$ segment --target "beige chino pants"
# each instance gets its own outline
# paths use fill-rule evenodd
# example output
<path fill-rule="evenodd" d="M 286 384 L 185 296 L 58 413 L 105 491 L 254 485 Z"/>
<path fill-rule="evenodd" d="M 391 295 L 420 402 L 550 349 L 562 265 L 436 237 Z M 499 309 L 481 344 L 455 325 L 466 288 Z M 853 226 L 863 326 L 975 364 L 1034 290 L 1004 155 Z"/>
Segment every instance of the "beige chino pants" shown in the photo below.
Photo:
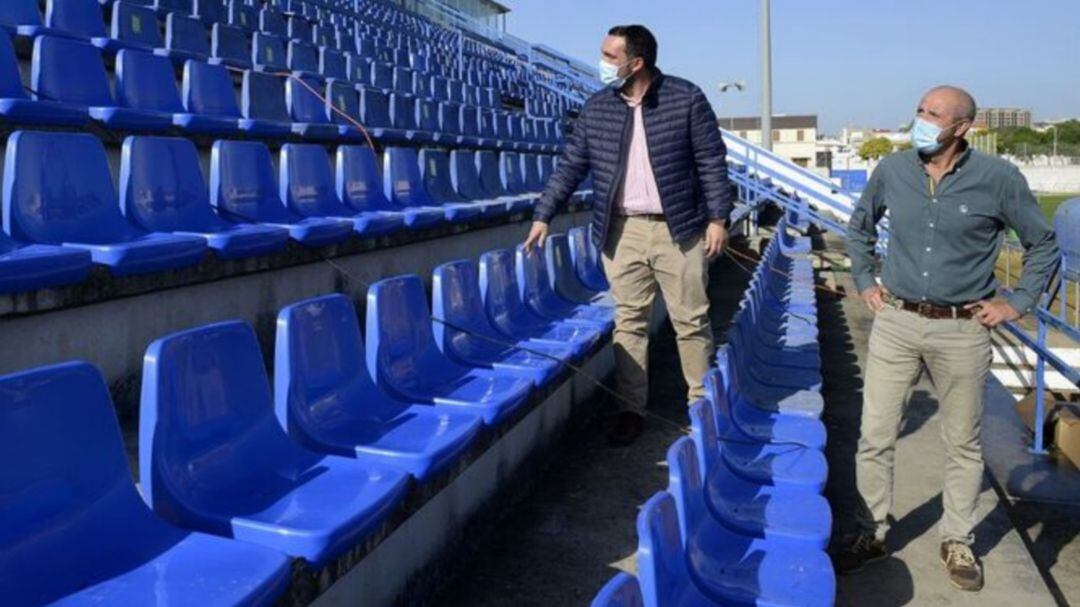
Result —
<path fill-rule="evenodd" d="M 659 218 L 614 216 L 603 254 L 603 263 L 615 304 L 614 344 L 616 388 L 626 399 L 621 404 L 621 410 L 644 415 L 648 396 L 648 356 L 649 323 L 658 287 L 663 297 L 676 333 L 678 350 L 683 373 L 688 386 L 690 403 L 705 396 L 703 377 L 711 365 L 714 351 L 713 338 L 708 314 L 709 302 L 706 290 L 709 264 L 705 254 L 704 232 L 697 238 L 681 244 L 673 240 L 666 222 Z"/>

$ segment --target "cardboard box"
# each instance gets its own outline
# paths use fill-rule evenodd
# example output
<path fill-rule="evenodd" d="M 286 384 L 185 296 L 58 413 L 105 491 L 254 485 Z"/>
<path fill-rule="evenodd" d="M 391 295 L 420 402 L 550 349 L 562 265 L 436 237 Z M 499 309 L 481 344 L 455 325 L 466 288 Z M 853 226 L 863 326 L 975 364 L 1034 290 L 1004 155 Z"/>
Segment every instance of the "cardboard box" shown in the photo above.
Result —
<path fill-rule="evenodd" d="M 1035 428 L 1034 418 L 1035 418 L 1036 393 L 1033 389 L 1026 397 L 1016 403 L 1016 411 L 1018 415 L 1030 431 L 1034 432 Z M 1057 408 L 1060 404 L 1048 389 L 1044 394 L 1044 414 L 1042 422 L 1044 425 L 1044 432 L 1049 436 L 1050 429 L 1047 425 L 1054 415 Z"/>
<path fill-rule="evenodd" d="M 1054 442 L 1059 452 L 1070 460 L 1074 466 L 1080 467 L 1080 408 L 1071 404 L 1062 404 L 1057 414 L 1057 420 L 1054 430 Z"/>

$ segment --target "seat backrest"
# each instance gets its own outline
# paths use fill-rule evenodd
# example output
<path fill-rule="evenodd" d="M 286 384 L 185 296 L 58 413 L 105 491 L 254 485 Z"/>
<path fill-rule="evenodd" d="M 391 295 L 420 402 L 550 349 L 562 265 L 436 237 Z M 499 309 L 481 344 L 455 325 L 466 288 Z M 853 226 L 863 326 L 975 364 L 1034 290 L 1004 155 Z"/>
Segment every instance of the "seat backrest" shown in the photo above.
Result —
<path fill-rule="evenodd" d="M 461 122 L 461 106 L 448 102 L 440 102 L 439 105 L 441 128 L 442 132 L 453 135 L 464 134 Z"/>
<path fill-rule="evenodd" d="M 287 20 L 287 27 L 288 37 L 294 40 L 299 40 L 306 41 L 312 39 L 312 26 L 305 18 L 298 16 L 290 16 Z"/>
<path fill-rule="evenodd" d="M 283 38 L 265 33 L 257 32 L 252 35 L 252 61 L 255 65 L 272 70 L 287 70 L 287 57 Z"/>
<path fill-rule="evenodd" d="M 542 155 L 540 158 L 540 166 L 541 178 L 546 185 L 554 173 L 555 165 L 554 157 L 550 155 Z"/>
<path fill-rule="evenodd" d="M 459 340 L 463 341 L 477 339 L 461 330 L 465 330 L 472 334 L 491 337 L 498 337 L 487 319 L 480 294 L 479 269 L 476 262 L 470 259 L 449 262 L 436 267 L 433 273 L 432 292 L 432 311 L 434 317 L 448 324 L 436 321 L 432 323 L 436 342 L 442 346 L 443 351 L 447 351 L 451 343 Z"/>
<path fill-rule="evenodd" d="M 476 153 L 476 160 L 479 176 L 481 186 L 488 197 L 493 198 L 507 195 L 508 193 L 502 179 L 500 172 L 500 165 L 499 158 L 496 152 L 489 150 L 483 150 Z"/>
<path fill-rule="evenodd" d="M 372 63 L 372 84 L 377 88 L 385 90 L 390 90 L 394 88 L 394 68 L 386 64 L 379 62 Z"/>
<path fill-rule="evenodd" d="M 169 13 L 166 19 L 165 47 L 169 49 L 194 53 L 203 57 L 208 57 L 211 53 L 210 39 L 205 25 L 197 19 L 180 15 L 176 13 Z"/>
<path fill-rule="evenodd" d="M 380 378 L 391 375 L 400 381 L 409 382 L 422 375 L 428 377 L 451 371 L 456 367 L 441 355 L 434 340 L 431 324 L 431 316 L 423 286 L 419 276 L 405 275 L 381 280 L 371 285 L 368 290 L 365 331 L 367 367 L 373 377 Z"/>
<path fill-rule="evenodd" d="M 167 58 L 136 50 L 124 49 L 117 53 L 115 70 L 116 104 L 122 107 L 171 113 L 183 113 L 184 109 L 176 83 L 173 66 Z"/>
<path fill-rule="evenodd" d="M 422 131 L 431 132 L 441 132 L 441 128 L 439 120 L 439 105 L 436 101 L 426 98 L 422 98 L 417 100 L 417 128 Z"/>
<path fill-rule="evenodd" d="M 294 122 L 304 123 L 321 124 L 329 123 L 324 102 L 312 90 L 318 90 L 322 87 L 316 80 L 309 78 L 304 78 L 302 84 L 293 78 L 287 78 L 285 84 L 287 106 L 291 117 Z"/>
<path fill-rule="evenodd" d="M 393 71 L 393 76 L 394 82 L 393 89 L 401 93 L 412 95 L 415 91 L 414 72 L 410 69 L 403 67 L 396 67 Z"/>
<path fill-rule="evenodd" d="M 287 25 L 283 15 L 277 10 L 267 7 L 259 11 L 259 29 L 264 33 L 282 37 L 287 36 Z"/>
<path fill-rule="evenodd" d="M 347 64 L 345 56 L 338 51 L 331 48 L 323 47 L 319 49 L 319 72 L 326 78 L 330 79 L 347 80 L 348 76 Z"/>
<path fill-rule="evenodd" d="M 490 110 L 484 110 L 479 110 L 480 125 L 480 136 L 488 138 L 495 138 L 497 134 L 495 123 L 495 112 Z"/>
<path fill-rule="evenodd" d="M 263 72 L 259 72 L 252 70 L 246 70 L 243 75 L 242 86 L 242 114 L 244 118 L 281 122 L 291 122 L 285 98 L 285 85 L 283 77 Z"/>
<path fill-rule="evenodd" d="M 449 101 L 449 92 L 447 83 L 447 79 L 441 76 L 433 76 L 430 81 L 430 96 L 434 99 L 441 102 Z"/>
<path fill-rule="evenodd" d="M 227 224 L 215 215 L 210 205 L 205 181 L 200 167 L 197 149 L 189 139 L 181 138 L 130 136 L 124 140 L 121 155 L 120 186 L 120 205 L 129 220 L 147 230 L 164 232 L 183 231 L 213 232 L 225 228 Z"/>
<path fill-rule="evenodd" d="M 234 508 L 264 508 L 281 497 L 274 492 L 278 467 L 313 464 L 319 457 L 304 451 L 289 439 L 275 420 L 269 383 L 256 336 L 250 325 L 232 320 L 163 336 L 149 345 L 144 359 L 140 414 L 139 458 L 141 491 L 156 512 L 168 519 L 178 519 L 216 495 L 228 495 L 239 502 L 228 505 Z M 231 528 L 227 520 L 218 522 L 202 521 L 210 532 L 229 535 Z M 239 484 L 260 487 L 260 495 L 241 495 L 235 490 Z"/>
<path fill-rule="evenodd" d="M 620 572 L 603 586 L 589 607 L 644 607 L 644 603 L 639 582 L 635 577 L 625 572 Z"/>
<path fill-rule="evenodd" d="M 10 36 L 6 32 L 0 31 L 0 98 L 15 99 L 26 99 L 27 95 L 22 82 L 18 62 Z"/>
<path fill-rule="evenodd" d="M 188 59 L 184 64 L 182 96 L 185 108 L 188 113 L 240 118 L 241 114 L 237 102 L 231 78 L 228 71 L 224 66 L 214 65 Z"/>
<path fill-rule="evenodd" d="M 27 242 L 61 244 L 67 242 L 76 242 L 104 244 L 127 241 L 137 231 L 121 214 L 104 147 L 98 136 L 85 133 L 72 133 L 17 131 L 9 137 L 5 154 L 4 172 L 3 215 L 5 229 L 13 238 Z"/>
<path fill-rule="evenodd" d="M 371 85 L 371 63 L 369 59 L 352 53 L 345 54 L 346 62 L 346 78 L 354 84 Z"/>
<path fill-rule="evenodd" d="M 460 195 L 471 200 L 484 200 L 492 197 L 482 185 L 476 165 L 475 152 L 470 150 L 456 149 L 451 152 L 450 157 L 453 184 Z"/>
<path fill-rule="evenodd" d="M 527 190 L 533 192 L 540 192 L 544 190 L 545 184 L 541 177 L 540 168 L 540 161 L 536 154 L 527 153 L 522 155 L 522 163 L 524 170 L 524 185 Z"/>
<path fill-rule="evenodd" d="M 39 26 L 43 23 L 38 4 L 38 0 L 7 0 L 0 3 L 0 25 L 14 28 L 15 27 L 24 25 L 29 26 Z"/>
<path fill-rule="evenodd" d="M 496 132 L 496 137 L 502 140 L 511 140 L 513 137 L 510 124 L 512 116 L 508 112 L 498 111 L 494 111 L 494 121 Z"/>
<path fill-rule="evenodd" d="M 374 383 L 366 368 L 364 347 L 355 307 L 347 295 L 333 294 L 302 301 L 284 308 L 278 313 L 275 346 L 274 387 L 275 411 L 280 425 L 293 435 L 297 436 L 295 425 L 311 428 L 332 424 L 336 420 L 369 415 L 386 404 L 386 399 Z"/>
<path fill-rule="evenodd" d="M 512 194 L 522 194 L 528 191 L 522 172 L 522 164 L 521 155 L 515 152 L 502 152 L 499 166 L 500 182 L 505 184 L 506 191 Z"/>
<path fill-rule="evenodd" d="M 258 27 L 259 23 L 259 8 L 246 4 L 245 0 L 230 0 L 227 8 L 228 14 L 228 24 L 241 28 L 246 31 L 251 31 Z"/>
<path fill-rule="evenodd" d="M 701 400 L 691 404 L 689 408 L 689 415 L 691 422 L 691 438 L 694 444 L 700 474 L 703 478 L 716 466 L 725 465 L 720 460 L 720 450 L 719 446 L 715 412 L 710 402 L 706 400 Z"/>
<path fill-rule="evenodd" d="M 247 36 L 244 30 L 235 26 L 215 22 L 211 31 L 211 49 L 212 57 L 246 63 L 250 62 L 251 55 L 248 46 Z"/>
<path fill-rule="evenodd" d="M 332 47 L 336 47 L 336 37 L 334 29 L 331 27 L 320 25 L 312 28 L 310 40 L 316 46 L 324 48 Z"/>
<path fill-rule="evenodd" d="M 87 43 L 75 40 L 49 36 L 40 36 L 35 39 L 32 63 L 32 87 L 44 100 L 57 101 L 86 106 L 113 106 L 113 101 L 103 61 L 99 50 Z"/>
<path fill-rule="evenodd" d="M 193 0 L 192 14 L 197 16 L 202 20 L 209 23 L 218 22 L 225 20 L 226 14 L 225 8 L 223 5 L 223 0 Z"/>
<path fill-rule="evenodd" d="M 352 214 L 347 211 L 337 196 L 334 184 L 334 178 L 326 148 L 317 144 L 301 144 L 289 143 L 282 146 L 279 158 L 279 173 L 280 197 L 292 211 L 304 216 L 347 216 Z"/>
<path fill-rule="evenodd" d="M 438 203 L 428 193 L 422 178 L 416 150 L 411 148 L 393 147 L 388 147 L 385 152 L 384 171 L 384 181 L 388 196 L 398 204 L 404 206 L 431 206 Z"/>
<path fill-rule="evenodd" d="M 365 146 L 342 145 L 337 147 L 336 162 L 336 191 L 339 198 L 348 207 L 356 211 L 365 211 L 385 209 L 390 205 L 384 191 L 381 175 L 373 149 Z"/>
<path fill-rule="evenodd" d="M 480 267 L 479 278 L 481 295 L 489 321 L 498 326 L 502 326 L 506 319 L 518 318 L 529 315 L 521 298 L 516 276 L 514 252 L 508 249 L 498 249 L 483 253 L 480 258 Z"/>
<path fill-rule="evenodd" d="M 88 38 L 107 36 L 102 8 L 97 0 L 48 0 L 46 7 L 45 24 L 51 28 Z"/>
<path fill-rule="evenodd" d="M 113 403 L 101 373 L 86 362 L 69 362 L 2 376 L 0 382 L 0 455 L 5 463 L 0 469 L 0 519 L 5 523 L 0 542 L 4 574 L 0 579 L 0 592 L 8 604 L 49 604 L 85 587 L 88 567 L 78 561 L 92 554 L 102 554 L 101 535 L 141 530 L 136 521 L 149 519 L 150 514 L 141 501 L 132 482 Z M 128 569 L 124 551 L 111 551 L 107 566 Z M 46 575 L 41 568 L 57 567 Z"/>
<path fill-rule="evenodd" d="M 683 605 L 679 599 L 694 582 L 689 578 L 679 527 L 678 515 L 674 499 L 667 491 L 661 491 L 648 500 L 639 513 L 637 519 L 638 550 L 637 555 L 639 580 L 645 605 L 654 607 Z"/>
<path fill-rule="evenodd" d="M 326 84 L 325 105 L 325 112 L 331 122 L 356 127 L 353 121 L 361 122 L 359 97 L 354 87 L 348 83 L 338 80 L 331 80 Z"/>
<path fill-rule="evenodd" d="M 447 87 L 449 100 L 456 103 L 462 104 L 466 102 L 465 98 L 464 89 L 465 84 L 462 81 L 454 79 L 447 79 Z"/>
<path fill-rule="evenodd" d="M 466 136 L 475 137 L 480 135 L 479 117 L 479 113 L 477 108 L 471 105 L 462 105 L 460 108 L 460 113 L 461 133 Z"/>
<path fill-rule="evenodd" d="M 712 515 L 707 513 L 704 494 L 704 486 L 702 470 L 699 464 L 694 442 L 690 437 L 682 436 L 669 447 L 667 454 L 667 460 L 669 472 L 669 482 L 667 490 L 674 499 L 678 516 L 679 534 L 683 541 L 696 529 L 705 518 Z"/>
<path fill-rule="evenodd" d="M 449 154 L 444 150 L 425 148 L 420 151 L 419 158 L 425 188 L 430 196 L 439 202 L 463 202 L 467 200 L 455 190 L 452 181 Z"/>
<path fill-rule="evenodd" d="M 391 125 L 388 96 L 380 90 L 370 88 L 366 88 L 361 91 L 360 97 L 362 121 L 365 126 L 369 128 L 389 128 Z"/>
<path fill-rule="evenodd" d="M 156 12 L 151 8 L 134 4 L 122 0 L 118 0 L 112 4 L 111 29 L 111 37 L 126 44 L 149 49 L 159 48 L 164 45 Z"/>
<path fill-rule="evenodd" d="M 410 94 L 392 93 L 390 97 L 391 123 L 394 128 L 409 131 L 414 131 L 417 129 L 416 118 L 416 98 Z"/>
<path fill-rule="evenodd" d="M 211 204 L 228 219 L 235 221 L 260 222 L 289 221 L 289 214 L 280 198 L 271 157 L 267 146 L 260 142 L 219 140 L 213 144 L 211 155 L 210 184 L 209 188 Z"/>
<path fill-rule="evenodd" d="M 290 70 L 311 73 L 319 73 L 319 56 L 318 49 L 312 45 L 307 43 L 294 40 L 289 40 L 287 50 L 287 65 Z"/>

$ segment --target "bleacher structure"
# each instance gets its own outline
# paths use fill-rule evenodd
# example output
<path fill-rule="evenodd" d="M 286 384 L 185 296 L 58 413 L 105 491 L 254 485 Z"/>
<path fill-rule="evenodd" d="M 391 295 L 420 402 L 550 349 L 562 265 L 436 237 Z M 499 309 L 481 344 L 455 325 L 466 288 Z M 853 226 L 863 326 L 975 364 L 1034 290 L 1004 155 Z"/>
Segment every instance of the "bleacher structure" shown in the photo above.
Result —
<path fill-rule="evenodd" d="M 446 26 L 383 0 L 7 0 L 0 4 L 0 129 L 5 131 L 0 252 L 0 398 L 0 594 L 3 604 L 218 605 L 392 604 L 427 595 L 441 557 L 478 525 L 574 419 L 589 414 L 596 381 L 610 372 L 613 316 L 598 252 L 582 224 L 591 193 L 585 184 L 538 255 L 514 247 L 556 161 L 572 113 L 596 86 L 471 31 Z M 782 230 L 770 245 L 709 379 L 710 398 L 690 407 L 691 436 L 676 442 L 669 455 L 671 485 L 647 503 L 639 519 L 639 575 L 620 575 L 600 593 L 596 605 L 825 605 L 833 598 L 832 572 L 822 550 L 832 525 L 822 490 L 826 474 L 814 303 L 804 239 Z M 744 183 L 743 200 L 758 200 Z"/>

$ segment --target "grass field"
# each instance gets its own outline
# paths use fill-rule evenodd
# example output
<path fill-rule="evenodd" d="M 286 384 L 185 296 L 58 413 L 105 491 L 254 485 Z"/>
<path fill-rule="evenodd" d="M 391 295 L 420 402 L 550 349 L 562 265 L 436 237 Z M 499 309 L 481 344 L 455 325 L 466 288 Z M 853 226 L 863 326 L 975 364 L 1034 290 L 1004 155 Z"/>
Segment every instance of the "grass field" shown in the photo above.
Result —
<path fill-rule="evenodd" d="M 1039 203 L 1048 219 L 1052 220 L 1055 212 L 1060 204 L 1066 200 L 1077 197 L 1080 197 L 1080 193 L 1074 193 L 1070 194 L 1046 194 L 1038 195 Z"/>

